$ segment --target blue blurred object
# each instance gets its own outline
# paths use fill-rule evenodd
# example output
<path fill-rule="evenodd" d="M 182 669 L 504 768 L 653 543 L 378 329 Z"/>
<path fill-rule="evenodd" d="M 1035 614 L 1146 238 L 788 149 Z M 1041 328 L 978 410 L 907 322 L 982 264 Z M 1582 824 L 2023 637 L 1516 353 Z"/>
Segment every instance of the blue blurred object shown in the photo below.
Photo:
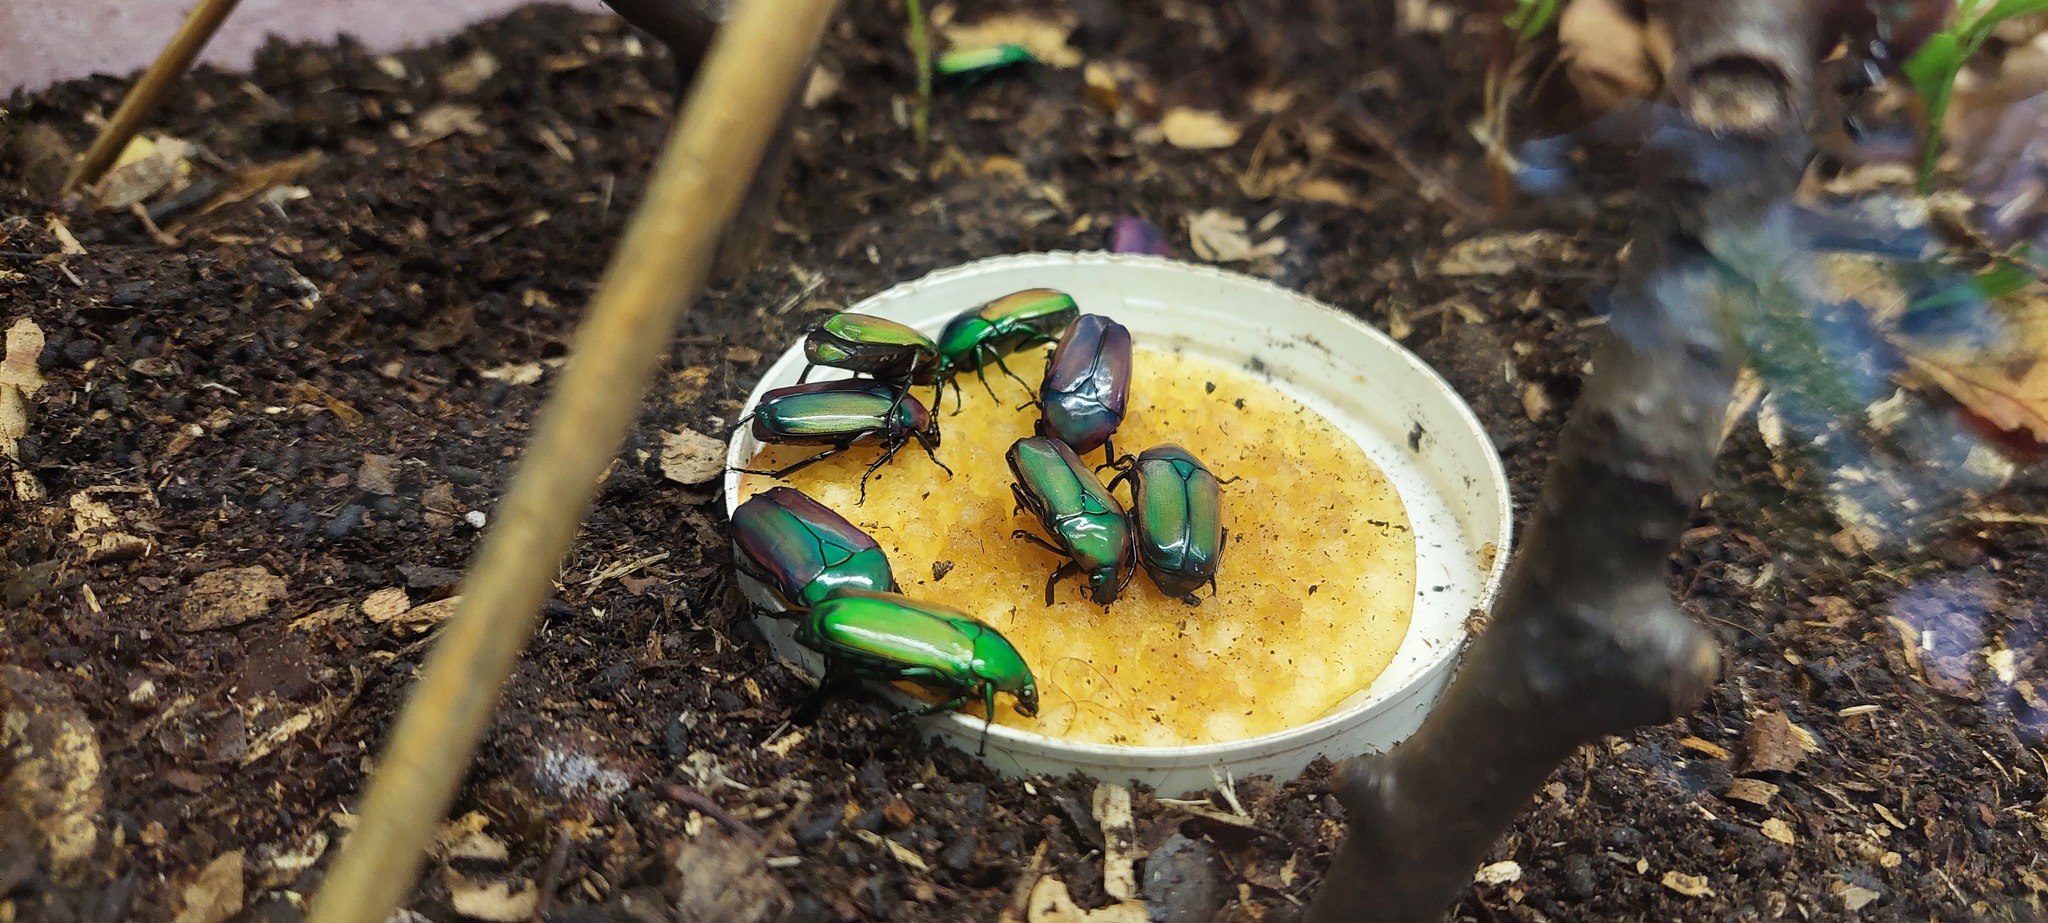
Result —
<path fill-rule="evenodd" d="M 1140 253 L 1171 257 L 1173 253 L 1162 232 L 1152 223 L 1143 217 L 1127 216 L 1118 219 L 1114 224 L 1111 235 L 1110 251 L 1114 253 Z"/>

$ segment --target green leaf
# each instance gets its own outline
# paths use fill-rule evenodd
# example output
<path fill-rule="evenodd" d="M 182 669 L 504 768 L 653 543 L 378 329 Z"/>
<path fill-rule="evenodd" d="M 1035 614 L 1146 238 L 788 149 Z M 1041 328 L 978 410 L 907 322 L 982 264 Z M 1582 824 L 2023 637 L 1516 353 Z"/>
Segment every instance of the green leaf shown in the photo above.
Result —
<path fill-rule="evenodd" d="M 1939 96 L 1944 96 L 1962 66 L 1962 44 L 1955 32 L 1943 31 L 1933 35 L 1901 65 L 1903 71 L 1918 93 L 1925 99 L 1931 100 Z"/>
<path fill-rule="evenodd" d="M 1505 19 L 1505 24 L 1517 33 L 1519 40 L 1524 42 L 1532 40 L 1542 33 L 1556 17 L 1561 0 L 1517 0 L 1516 7 Z"/>
<path fill-rule="evenodd" d="M 1988 10 L 1974 20 L 1970 27 L 1973 31 L 1980 30 L 1989 30 L 2005 20 L 2018 16 L 2048 11 L 2048 0 L 2000 0 Z"/>

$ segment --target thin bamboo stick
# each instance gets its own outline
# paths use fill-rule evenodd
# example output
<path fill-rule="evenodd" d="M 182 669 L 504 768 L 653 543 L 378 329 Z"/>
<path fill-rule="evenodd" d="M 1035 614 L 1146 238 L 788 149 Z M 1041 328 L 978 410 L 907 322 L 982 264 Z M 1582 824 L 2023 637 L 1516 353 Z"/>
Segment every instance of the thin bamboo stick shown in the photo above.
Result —
<path fill-rule="evenodd" d="M 177 32 L 124 98 L 111 118 L 65 180 L 60 194 L 65 195 L 82 186 L 96 181 L 115 160 L 168 91 L 186 71 L 240 0 L 199 0 Z"/>
<path fill-rule="evenodd" d="M 462 602 L 427 660 L 363 800 L 360 818 L 314 901 L 309 923 L 383 923 L 411 890 L 424 864 L 424 850 L 453 800 L 484 729 L 584 515 L 596 495 L 598 479 L 639 413 L 656 365 L 679 320 L 701 288 L 717 245 L 836 6 L 836 0 L 752 0 L 740 4 L 716 38 L 694 89 L 673 130 L 647 194 L 601 282 L 556 391 L 541 411 L 528 452 L 464 583 Z"/>

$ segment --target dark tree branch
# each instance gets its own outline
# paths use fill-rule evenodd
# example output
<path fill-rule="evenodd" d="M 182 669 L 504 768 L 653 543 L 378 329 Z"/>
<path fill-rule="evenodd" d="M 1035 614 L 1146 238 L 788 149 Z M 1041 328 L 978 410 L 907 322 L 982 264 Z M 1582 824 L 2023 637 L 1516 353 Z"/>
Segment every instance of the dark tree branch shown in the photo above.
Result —
<path fill-rule="evenodd" d="M 1718 645 L 1678 609 L 1665 583 L 1667 560 L 1710 483 L 1723 415 L 1744 356 L 1745 329 L 1765 302 L 1782 298 L 1804 270 L 1790 200 L 1809 154 L 1805 125 L 1819 40 L 1818 7 L 1775 0 L 1677 3 L 1676 26 L 1683 53 L 1674 90 L 1684 112 L 1648 107 L 1631 117 L 1643 148 L 1645 206 L 1586 389 L 1561 435 L 1543 493 L 1521 540 L 1488 629 L 1470 646 L 1457 678 L 1417 733 L 1390 753 L 1356 758 L 1339 767 L 1338 793 L 1351 822 L 1306 919 L 1311 923 L 1438 920 L 1495 841 L 1557 765 L 1583 743 L 1676 717 L 1695 706 L 1719 673 Z"/>

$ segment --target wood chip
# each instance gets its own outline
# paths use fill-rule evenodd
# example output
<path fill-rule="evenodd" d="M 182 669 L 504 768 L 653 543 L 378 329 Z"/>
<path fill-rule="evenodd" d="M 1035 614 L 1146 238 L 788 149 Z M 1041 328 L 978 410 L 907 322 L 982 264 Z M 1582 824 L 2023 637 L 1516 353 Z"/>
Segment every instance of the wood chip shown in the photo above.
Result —
<path fill-rule="evenodd" d="M 1788 772 L 1796 768 L 1803 759 L 1817 749 L 1817 742 L 1811 733 L 1793 724 L 1782 712 L 1770 711 L 1755 717 L 1745 734 L 1743 743 L 1744 759 L 1739 771 L 1743 773 L 1774 772 Z"/>
<path fill-rule="evenodd" d="M 892 854 L 898 861 L 919 872 L 929 872 L 929 867 L 917 853 L 902 844 L 868 830 L 854 830 L 855 837 L 870 845 L 882 847 Z"/>
<path fill-rule="evenodd" d="M 11 459 L 18 459 L 18 441 L 29 433 L 29 414 L 30 400 L 43 386 L 45 381 L 39 370 L 39 360 L 45 344 L 45 336 L 40 327 L 28 318 L 23 317 L 10 326 L 6 335 L 6 351 L 4 359 L 0 359 L 0 453 Z"/>
<path fill-rule="evenodd" d="M 1501 885 L 1519 881 L 1523 873 L 1521 866 L 1516 861 L 1508 860 L 1488 864 L 1478 869 L 1474 877 L 1474 882 L 1483 885 Z"/>
<path fill-rule="evenodd" d="M 397 455 L 365 454 L 357 472 L 355 482 L 357 487 L 369 493 L 381 496 L 391 496 L 397 492 L 396 479 Z"/>
<path fill-rule="evenodd" d="M 1766 837 L 1772 840 L 1785 845 L 1794 845 L 1795 837 L 1789 825 L 1780 818 L 1771 818 L 1764 821 L 1760 827 L 1760 832 Z"/>
<path fill-rule="evenodd" d="M 1695 736 L 1688 736 L 1677 742 L 1683 748 L 1697 752 L 1714 759 L 1728 759 L 1731 755 L 1726 749 L 1718 745 Z"/>
<path fill-rule="evenodd" d="M 1193 150 L 1206 150 L 1228 148 L 1238 143 L 1243 133 L 1242 127 L 1214 111 L 1175 107 L 1166 113 L 1159 124 L 1165 140 L 1174 147 Z"/>
<path fill-rule="evenodd" d="M 415 634 L 427 631 L 455 614 L 462 598 L 458 595 L 426 603 L 405 611 L 387 624 L 392 630 L 400 633 Z"/>
<path fill-rule="evenodd" d="M 1466 239 L 1455 244 L 1437 261 L 1436 270 L 1442 276 L 1497 276 L 1536 266 L 1580 261 L 1584 251 L 1573 238 L 1554 231 L 1534 231 L 1515 234 L 1494 234 Z"/>
<path fill-rule="evenodd" d="M 390 587 L 373 592 L 361 604 L 361 611 L 372 621 L 379 624 L 387 623 L 402 616 L 412 608 L 406 589 L 399 587 Z"/>
<path fill-rule="evenodd" d="M 1135 866 L 1139 854 L 1135 842 L 1136 836 L 1129 788 L 1111 783 L 1101 783 L 1092 794 L 1092 812 L 1104 836 L 1104 889 L 1111 897 L 1124 901 L 1133 900 L 1139 895 Z"/>
<path fill-rule="evenodd" d="M 75 886 L 86 873 L 99 841 L 104 795 L 101 779 L 104 765 L 96 731 L 85 712 L 64 686 L 37 672 L 0 663 L 0 754 L 7 754 L 10 770 L 0 774 L 0 809 L 10 818 L 25 816 L 32 823 L 45 861 L 59 881 Z"/>
<path fill-rule="evenodd" d="M 1778 785 L 1751 778 L 1735 778 L 1723 795 L 1729 800 L 1745 802 L 1761 806 L 1767 806 L 1781 790 Z"/>
<path fill-rule="evenodd" d="M 187 591 L 174 624 L 179 631 L 196 632 L 237 626 L 267 615 L 275 602 L 286 595 L 287 583 L 259 565 L 211 571 L 195 579 Z"/>
<path fill-rule="evenodd" d="M 535 917 L 539 898 L 538 889 L 532 881 L 525 879 L 507 880 L 474 878 L 449 869 L 444 872 L 444 883 L 448 888 L 451 904 L 456 913 L 464 917 L 496 923 L 523 923 Z"/>
<path fill-rule="evenodd" d="M 1881 892 L 1857 886 L 1848 886 L 1841 891 L 1839 895 L 1846 910 L 1852 912 L 1859 911 L 1869 904 L 1882 897 Z"/>
<path fill-rule="evenodd" d="M 1664 887 L 1682 895 L 1695 898 L 1712 896 L 1714 892 L 1708 885 L 1704 877 L 1689 875 L 1675 871 L 1666 871 L 1661 881 Z"/>
<path fill-rule="evenodd" d="M 178 891 L 180 906 L 173 923 L 221 923 L 241 911 L 244 903 L 244 854 L 242 850 L 233 850 L 217 857 L 195 875 L 192 881 Z"/>
<path fill-rule="evenodd" d="M 1028 899 L 1026 920 L 1030 923 L 1150 923 L 1145 904 L 1137 902 L 1120 902 L 1093 910 L 1084 910 L 1074 902 L 1066 885 L 1056 877 L 1049 875 L 1039 878 L 1032 888 Z"/>

